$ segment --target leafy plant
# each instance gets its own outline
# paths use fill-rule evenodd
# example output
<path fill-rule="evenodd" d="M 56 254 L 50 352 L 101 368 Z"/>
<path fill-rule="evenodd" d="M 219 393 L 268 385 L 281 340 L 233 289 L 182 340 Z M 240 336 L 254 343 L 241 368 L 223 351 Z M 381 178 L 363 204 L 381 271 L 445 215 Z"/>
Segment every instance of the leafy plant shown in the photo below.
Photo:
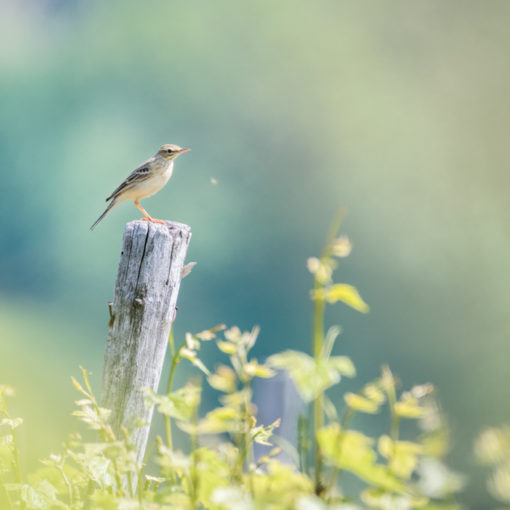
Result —
<path fill-rule="evenodd" d="M 243 332 L 239 328 L 220 325 L 196 334 L 188 333 L 177 348 L 170 334 L 171 367 L 165 394 L 158 394 L 147 388 L 143 390 L 148 407 L 153 405 L 165 421 L 165 438 L 157 437 L 153 450 L 154 465 L 137 461 L 128 429 L 116 435 L 109 424 L 109 410 L 101 408 L 92 392 L 88 373 L 82 368 L 82 383 L 73 378 L 73 384 L 81 396 L 74 414 L 92 430 L 96 437 L 92 441 L 73 434 L 64 443 L 61 453 L 50 455 L 36 472 L 24 477 L 19 462 L 16 432 L 22 421 L 9 415 L 5 399 L 13 395 L 12 388 L 0 385 L 0 504 L 9 509 L 191 509 L 205 508 L 214 510 L 245 509 L 351 510 L 363 508 L 401 510 L 415 508 L 452 510 L 460 508 L 453 495 L 462 488 L 462 479 L 445 466 L 442 459 L 447 452 L 448 432 L 435 399 L 433 386 L 425 384 L 400 393 L 398 382 L 388 367 L 383 367 L 380 377 L 365 385 L 357 392 L 344 392 L 342 405 L 335 405 L 331 398 L 342 378 L 355 376 L 355 366 L 348 357 L 333 354 L 335 342 L 341 330 L 337 325 L 325 330 L 324 313 L 327 304 L 342 302 L 364 314 L 369 309 L 354 286 L 333 282 L 333 275 L 340 260 L 350 254 L 352 247 L 346 236 L 338 236 L 340 216 L 320 257 L 308 259 L 307 266 L 315 278 L 311 294 L 314 310 L 312 355 L 290 350 L 271 356 L 264 364 L 253 358 L 250 353 L 260 333 L 258 328 Z M 311 434 L 307 414 L 299 418 L 298 465 L 284 464 L 278 457 L 287 443 L 276 438 L 280 421 L 259 424 L 251 385 L 256 378 L 271 378 L 279 370 L 287 371 L 303 400 L 311 409 Z M 374 438 L 351 426 L 358 414 L 374 415 L 382 412 L 385 407 L 389 415 L 388 431 Z M 215 344 L 224 361 L 211 371 L 201 360 L 199 354 L 206 344 Z M 219 393 L 219 405 L 204 415 L 200 410 L 204 382 Z M 185 359 L 198 371 L 183 387 L 174 388 L 175 372 Z M 189 448 L 176 448 L 173 436 L 176 426 L 189 437 Z M 402 438 L 400 425 L 404 419 L 416 422 L 414 437 Z M 270 447 L 268 453 L 260 458 L 255 457 L 253 447 L 256 442 Z M 347 473 L 362 482 L 362 489 L 353 489 Z"/>
<path fill-rule="evenodd" d="M 490 466 L 491 470 L 487 483 L 487 487 L 491 495 L 497 500 L 504 503 L 510 508 L 510 428 L 507 424 L 502 426 L 486 428 L 479 436 L 476 441 L 474 448 L 477 459 L 484 465 Z"/>

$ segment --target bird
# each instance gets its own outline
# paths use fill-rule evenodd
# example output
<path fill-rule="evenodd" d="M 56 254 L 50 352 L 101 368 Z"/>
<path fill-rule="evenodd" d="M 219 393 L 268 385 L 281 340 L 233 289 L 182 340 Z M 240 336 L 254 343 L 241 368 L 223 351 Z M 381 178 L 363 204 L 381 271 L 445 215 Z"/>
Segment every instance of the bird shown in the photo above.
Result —
<path fill-rule="evenodd" d="M 141 219 L 147 221 L 164 224 L 163 220 L 152 218 L 140 204 L 139 200 L 153 195 L 163 188 L 168 181 L 172 176 L 174 161 L 180 154 L 190 151 L 190 148 L 181 148 L 180 146 L 172 144 L 164 144 L 159 149 L 156 154 L 137 167 L 105 200 L 110 202 L 106 209 L 90 228 L 92 231 L 97 225 L 112 209 L 122 202 L 129 199 L 133 200 L 135 206 L 145 215 Z"/>

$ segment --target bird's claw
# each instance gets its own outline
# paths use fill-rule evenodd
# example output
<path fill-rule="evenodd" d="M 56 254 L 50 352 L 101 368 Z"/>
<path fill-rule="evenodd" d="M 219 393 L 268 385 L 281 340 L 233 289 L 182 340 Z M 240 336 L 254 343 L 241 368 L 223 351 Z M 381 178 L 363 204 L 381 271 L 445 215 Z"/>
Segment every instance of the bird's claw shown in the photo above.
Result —
<path fill-rule="evenodd" d="M 154 223 L 165 224 L 165 221 L 163 220 L 151 218 L 143 217 L 139 219 L 142 221 L 149 221 Z"/>

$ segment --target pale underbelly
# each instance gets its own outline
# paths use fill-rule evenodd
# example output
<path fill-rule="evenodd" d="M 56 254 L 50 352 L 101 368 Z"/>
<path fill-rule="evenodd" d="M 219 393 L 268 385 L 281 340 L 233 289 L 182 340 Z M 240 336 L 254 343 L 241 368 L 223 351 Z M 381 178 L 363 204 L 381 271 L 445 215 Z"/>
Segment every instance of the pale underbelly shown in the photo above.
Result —
<path fill-rule="evenodd" d="M 170 176 L 160 175 L 162 176 L 154 176 L 149 180 L 145 182 L 139 183 L 133 188 L 124 192 L 122 198 L 126 200 L 140 200 L 148 197 L 153 195 L 163 188 L 168 181 Z"/>

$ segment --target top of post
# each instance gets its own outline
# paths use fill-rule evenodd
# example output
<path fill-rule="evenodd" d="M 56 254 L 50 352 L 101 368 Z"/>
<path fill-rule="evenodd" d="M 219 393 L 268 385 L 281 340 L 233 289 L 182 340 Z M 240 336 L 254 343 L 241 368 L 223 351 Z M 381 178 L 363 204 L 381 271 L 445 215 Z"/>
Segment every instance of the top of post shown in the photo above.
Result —
<path fill-rule="evenodd" d="M 157 232 L 161 234 L 170 234 L 170 236 L 174 235 L 179 232 L 187 236 L 191 235 L 191 227 L 183 223 L 172 221 L 164 221 L 164 223 L 158 223 L 142 220 L 134 220 L 127 223 L 125 227 L 125 235 L 130 234 L 146 234 L 150 232 Z"/>

